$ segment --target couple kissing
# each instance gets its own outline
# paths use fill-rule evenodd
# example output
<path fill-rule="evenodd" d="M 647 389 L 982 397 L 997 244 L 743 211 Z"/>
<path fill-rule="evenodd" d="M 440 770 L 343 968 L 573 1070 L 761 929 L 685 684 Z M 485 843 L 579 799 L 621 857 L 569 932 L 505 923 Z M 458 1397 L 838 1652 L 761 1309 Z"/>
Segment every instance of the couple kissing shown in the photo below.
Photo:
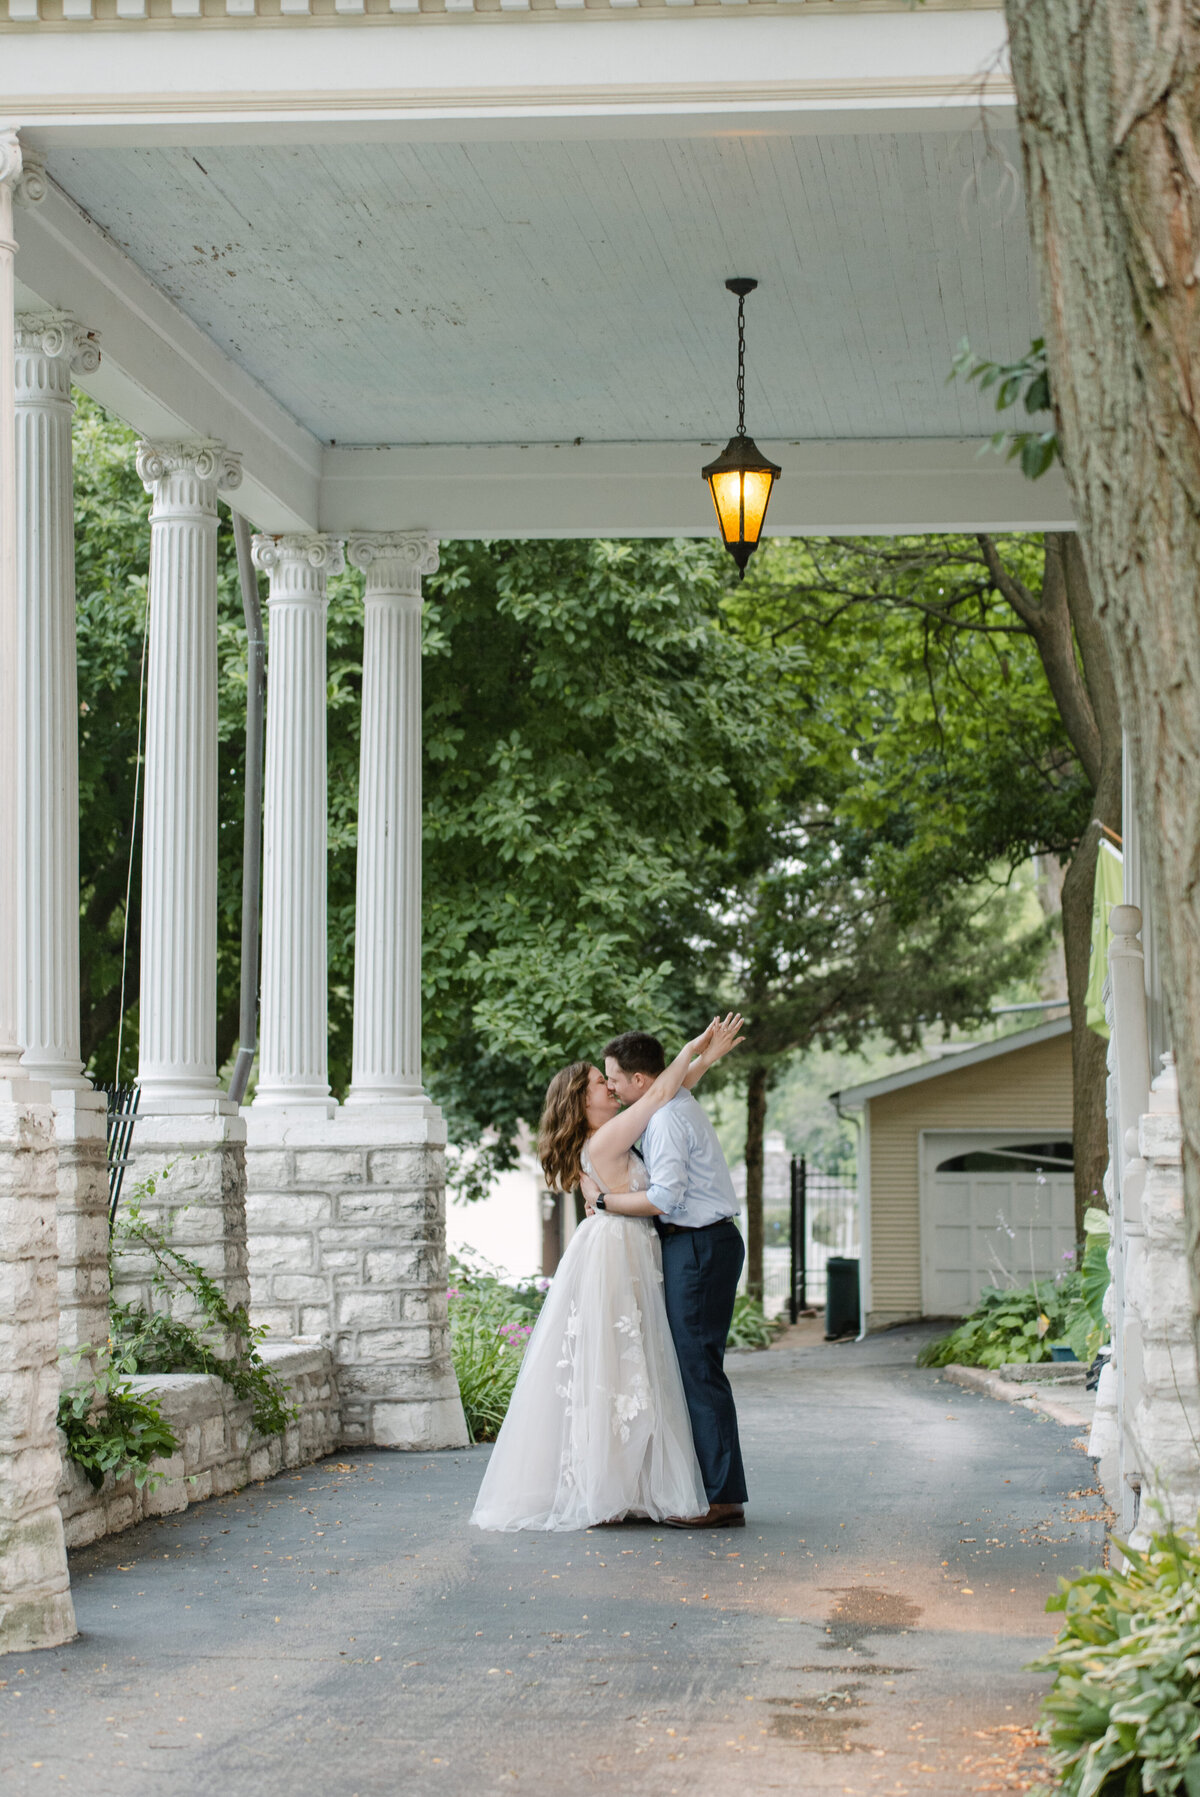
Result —
<path fill-rule="evenodd" d="M 746 1496 L 735 1405 L 722 1360 L 744 1256 L 732 1179 L 711 1123 L 691 1092 L 706 1070 L 740 1043 L 741 1016 L 730 1014 L 687 1043 L 669 1066 L 657 1038 L 635 1030 L 615 1037 L 604 1049 L 603 1068 L 579 1060 L 558 1072 L 547 1087 L 537 1150 L 549 1187 L 560 1192 L 582 1189 L 588 1214 L 570 1241 L 530 1338 L 508 1412 L 485 1473 L 471 1521 L 485 1530 L 575 1530 L 640 1517 L 682 1528 L 742 1526 Z"/>

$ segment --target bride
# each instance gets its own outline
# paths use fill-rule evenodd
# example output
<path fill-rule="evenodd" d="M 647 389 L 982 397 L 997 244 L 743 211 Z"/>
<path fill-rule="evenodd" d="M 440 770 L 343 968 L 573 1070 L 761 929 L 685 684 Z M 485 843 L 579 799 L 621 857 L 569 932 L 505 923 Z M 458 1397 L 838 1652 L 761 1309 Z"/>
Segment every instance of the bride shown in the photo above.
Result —
<path fill-rule="evenodd" d="M 580 1224 L 565 1252 L 529 1342 L 508 1412 L 483 1479 L 471 1521 L 484 1530 L 577 1530 L 632 1514 L 658 1520 L 704 1513 L 709 1503 L 695 1455 L 685 1398 L 663 1298 L 660 1243 L 651 1218 L 600 1212 Z M 622 1111 L 599 1068 L 579 1061 L 557 1073 L 547 1090 L 537 1149 L 551 1188 L 569 1192 L 587 1172 L 608 1192 L 644 1191 L 650 1180 L 633 1146 L 652 1114 L 736 1045 L 742 1018 L 731 1015 L 689 1043 L 638 1101 Z"/>

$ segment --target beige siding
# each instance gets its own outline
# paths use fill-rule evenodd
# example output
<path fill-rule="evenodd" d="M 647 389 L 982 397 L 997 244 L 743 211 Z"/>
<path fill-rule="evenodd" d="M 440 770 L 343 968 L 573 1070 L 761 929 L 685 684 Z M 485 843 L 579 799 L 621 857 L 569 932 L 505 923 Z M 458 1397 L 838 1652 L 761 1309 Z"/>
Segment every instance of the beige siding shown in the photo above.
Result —
<path fill-rule="evenodd" d="M 921 1308 L 921 1255 L 919 1235 L 919 1132 L 923 1129 L 1050 1129 L 1070 1134 L 1072 1113 L 1070 1037 L 1065 1035 L 869 1100 L 871 1219 L 871 1315 L 873 1319 L 919 1315 Z"/>

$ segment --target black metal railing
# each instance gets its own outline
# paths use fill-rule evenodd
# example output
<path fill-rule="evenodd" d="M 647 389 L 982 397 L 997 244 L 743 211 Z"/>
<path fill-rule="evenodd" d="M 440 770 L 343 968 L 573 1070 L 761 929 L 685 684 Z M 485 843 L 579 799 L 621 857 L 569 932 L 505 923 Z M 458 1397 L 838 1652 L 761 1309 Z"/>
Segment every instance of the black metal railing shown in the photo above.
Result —
<path fill-rule="evenodd" d="M 109 1218 L 110 1234 L 115 1224 L 125 1170 L 129 1163 L 129 1151 L 140 1095 L 140 1086 L 100 1083 L 98 1089 L 105 1093 L 107 1101 L 107 1162 L 109 1181 Z"/>
<path fill-rule="evenodd" d="M 793 1323 L 801 1313 L 824 1304 L 827 1293 L 827 1266 L 830 1258 L 859 1256 L 859 1199 L 855 1185 L 843 1176 L 810 1168 L 804 1156 L 792 1157 L 790 1168 L 790 1275 L 788 1293 L 788 1314 Z"/>

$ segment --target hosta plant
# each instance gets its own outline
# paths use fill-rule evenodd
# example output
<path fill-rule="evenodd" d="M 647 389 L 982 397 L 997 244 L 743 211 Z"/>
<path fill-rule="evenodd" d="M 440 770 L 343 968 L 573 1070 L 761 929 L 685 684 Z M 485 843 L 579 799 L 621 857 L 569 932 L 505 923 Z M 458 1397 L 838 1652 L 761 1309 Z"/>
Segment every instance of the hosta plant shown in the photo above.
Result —
<path fill-rule="evenodd" d="M 1046 1608 L 1064 1613 L 1065 1624 L 1053 1647 L 1031 1669 L 1053 1672 L 1055 1682 L 1044 1704 L 1043 1720 L 1064 1797 L 1200 1797 L 1200 1557 L 1195 1542 L 1169 1532 L 1155 1536 L 1144 1552 L 1121 1545 L 1127 1564 L 1121 1572 L 1097 1570 L 1063 1581 Z"/>

